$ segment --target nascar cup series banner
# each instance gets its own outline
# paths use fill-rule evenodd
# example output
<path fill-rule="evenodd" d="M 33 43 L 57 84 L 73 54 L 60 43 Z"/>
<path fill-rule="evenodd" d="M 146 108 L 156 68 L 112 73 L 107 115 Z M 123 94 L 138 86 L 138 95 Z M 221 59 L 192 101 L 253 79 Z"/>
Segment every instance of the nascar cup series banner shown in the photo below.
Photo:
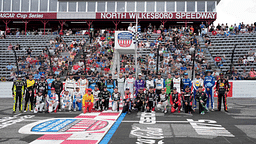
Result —
<path fill-rule="evenodd" d="M 116 31 L 115 34 L 115 49 L 118 50 L 126 51 L 135 50 L 135 45 L 133 41 L 133 36 L 132 32 L 126 31 Z"/>

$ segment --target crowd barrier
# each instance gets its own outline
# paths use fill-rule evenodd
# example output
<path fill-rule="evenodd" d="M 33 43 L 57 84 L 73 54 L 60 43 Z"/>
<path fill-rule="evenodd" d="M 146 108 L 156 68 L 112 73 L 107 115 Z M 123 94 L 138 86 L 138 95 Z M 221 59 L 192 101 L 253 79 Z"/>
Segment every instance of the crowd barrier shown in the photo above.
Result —
<path fill-rule="evenodd" d="M 248 80 L 241 80 L 239 81 L 229 81 L 230 86 L 230 90 L 228 94 L 228 97 L 241 98 L 245 98 L 256 97 L 256 81 Z M 0 82 L 0 98 L 12 98 L 12 90 L 11 92 L 13 82 Z M 217 97 L 216 91 L 214 86 L 214 96 Z"/>

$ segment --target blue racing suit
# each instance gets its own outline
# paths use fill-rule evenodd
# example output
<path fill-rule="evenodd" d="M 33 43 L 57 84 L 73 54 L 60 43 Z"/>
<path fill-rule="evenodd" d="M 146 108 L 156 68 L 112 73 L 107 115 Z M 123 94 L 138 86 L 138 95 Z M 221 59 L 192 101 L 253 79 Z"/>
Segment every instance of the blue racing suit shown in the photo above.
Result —
<path fill-rule="evenodd" d="M 211 99 L 211 107 L 213 110 L 214 106 L 214 96 L 212 90 L 215 84 L 215 78 L 212 76 L 206 76 L 204 80 L 204 85 L 206 94 L 208 95 L 207 104 L 208 109 L 209 107 L 209 102 L 210 100 L 208 99 Z M 208 91 L 207 88 L 211 89 Z"/>
<path fill-rule="evenodd" d="M 107 85 L 107 90 L 111 93 L 111 97 L 113 92 L 114 92 L 114 88 L 116 87 L 116 83 L 115 80 L 111 79 L 107 79 L 105 82 L 106 87 Z"/>
<path fill-rule="evenodd" d="M 82 107 L 82 101 L 83 95 L 79 92 L 75 91 L 73 94 L 73 107 L 75 111 L 76 109 L 76 104 L 78 106 L 78 110 L 81 111 Z M 80 100 L 80 102 L 77 101 Z"/>
<path fill-rule="evenodd" d="M 185 79 L 182 79 L 183 85 L 183 90 L 185 93 L 185 89 L 188 85 L 190 90 L 191 90 L 192 83 L 190 79 L 189 78 L 187 79 L 183 78 Z"/>
<path fill-rule="evenodd" d="M 193 87 L 194 101 L 194 108 L 196 108 L 197 103 L 196 98 L 197 97 L 195 97 L 199 86 L 203 86 L 203 82 L 204 82 L 200 77 L 199 79 L 195 78 L 193 81 Z"/>
<path fill-rule="evenodd" d="M 46 82 L 47 80 L 48 90 L 48 95 L 52 94 L 51 93 L 51 88 L 52 82 L 56 79 L 47 79 Z"/>
<path fill-rule="evenodd" d="M 89 81 L 89 87 L 87 88 L 92 88 L 90 89 L 94 90 L 97 83 L 97 80 L 95 78 L 94 80 L 92 79 L 90 80 Z"/>

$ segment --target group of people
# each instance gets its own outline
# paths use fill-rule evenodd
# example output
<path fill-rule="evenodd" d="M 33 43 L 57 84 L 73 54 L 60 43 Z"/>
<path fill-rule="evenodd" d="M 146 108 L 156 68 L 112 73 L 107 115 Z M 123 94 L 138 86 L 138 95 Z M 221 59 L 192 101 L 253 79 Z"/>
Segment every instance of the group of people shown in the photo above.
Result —
<path fill-rule="evenodd" d="M 173 78 L 171 74 L 168 74 L 168 79 L 163 79 L 159 73 L 154 80 L 150 74 L 144 81 L 142 78 L 142 74 L 140 72 L 136 80 L 130 72 L 128 78 L 124 78 L 121 73 L 117 79 L 113 79 L 110 73 L 106 79 L 102 74 L 98 80 L 93 74 L 89 80 L 84 74 L 76 81 L 71 73 L 65 81 L 61 81 L 59 75 L 54 79 L 53 75 L 49 74 L 46 80 L 45 76 L 41 76 L 40 80 L 34 80 L 32 74 L 29 74 L 28 78 L 24 81 L 20 74 L 15 82 L 14 80 L 12 91 L 14 99 L 13 113 L 15 113 L 17 108 L 17 103 L 19 103 L 18 107 L 20 112 L 30 111 L 35 113 L 40 112 L 57 112 L 57 110 L 62 111 L 83 111 L 83 113 L 90 112 L 94 109 L 100 111 L 109 110 L 111 105 L 112 111 L 119 111 L 122 104 L 123 106 L 122 112 L 143 111 L 149 111 L 160 110 L 165 113 L 169 111 L 173 113 L 178 110 L 179 114 L 183 109 L 187 113 L 194 112 L 198 101 L 199 103 L 199 113 L 202 114 L 210 110 L 214 111 L 213 89 L 214 85 L 218 94 L 218 110 L 221 111 L 221 102 L 223 98 L 224 110 L 227 111 L 227 103 L 226 99 L 229 88 L 228 80 L 224 78 L 222 73 L 220 73 L 220 77 L 215 86 L 215 80 L 213 76 L 211 76 L 211 71 L 207 71 L 207 75 L 203 80 L 198 72 L 195 79 L 192 82 L 188 77 L 186 72 L 183 79 L 178 72 Z M 25 102 L 24 111 L 23 110 L 22 102 L 25 95 Z"/>

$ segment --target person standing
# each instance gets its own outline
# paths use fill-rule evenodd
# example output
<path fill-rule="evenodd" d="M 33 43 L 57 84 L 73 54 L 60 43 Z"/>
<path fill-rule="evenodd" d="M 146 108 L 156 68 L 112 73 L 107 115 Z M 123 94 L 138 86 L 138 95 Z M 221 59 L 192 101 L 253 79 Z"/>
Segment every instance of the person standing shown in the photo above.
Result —
<path fill-rule="evenodd" d="M 99 82 L 98 80 L 97 83 L 98 87 L 100 91 L 104 91 L 103 90 L 106 85 L 105 84 L 106 82 L 104 78 L 104 75 L 101 75 L 100 78 Z"/>
<path fill-rule="evenodd" d="M 211 111 L 214 111 L 214 96 L 212 90 L 215 84 L 215 78 L 211 75 L 211 71 L 207 71 L 207 75 L 204 80 L 204 83 L 205 91 L 208 97 L 207 102 L 207 107 L 209 110 L 209 102 L 211 99 Z"/>
<path fill-rule="evenodd" d="M 172 76 L 169 72 L 168 77 L 165 81 L 166 91 L 166 93 L 168 96 L 171 92 L 171 84 L 172 80 Z"/>
<path fill-rule="evenodd" d="M 228 80 L 224 78 L 223 73 L 220 73 L 220 77 L 217 81 L 216 87 L 216 91 L 218 95 L 218 111 L 221 111 L 221 105 L 222 101 L 221 103 L 222 99 L 223 99 L 224 110 L 227 112 L 228 112 L 227 101 L 227 95 L 229 91 L 229 87 L 230 88 Z"/>
<path fill-rule="evenodd" d="M 116 88 L 116 84 L 115 80 L 112 79 L 112 74 L 109 74 L 109 76 L 107 80 L 105 82 L 106 87 L 107 85 L 107 90 L 110 92 L 111 96 L 114 91 L 115 86 Z"/>
<path fill-rule="evenodd" d="M 59 74 L 56 78 L 57 79 L 53 81 L 51 86 L 54 88 L 55 88 L 56 93 L 58 96 L 58 98 L 61 102 L 61 96 L 60 98 L 61 94 L 62 90 L 63 92 L 63 83 L 60 79 L 60 78 Z M 61 109 L 61 103 L 59 103 L 58 109 Z"/>
<path fill-rule="evenodd" d="M 124 97 L 124 89 L 125 79 L 122 74 L 121 72 L 119 75 L 119 78 L 117 80 L 118 92 L 121 94 L 121 98 L 124 99 L 123 95 Z"/>
<path fill-rule="evenodd" d="M 159 95 L 161 92 L 162 88 L 166 87 L 165 86 L 164 83 L 165 85 L 165 82 L 163 78 L 161 78 L 161 74 L 159 72 L 157 75 L 158 78 L 154 80 L 156 90 L 156 94 Z"/>
<path fill-rule="evenodd" d="M 89 81 L 89 89 L 90 87 L 93 91 L 94 90 L 96 85 L 97 85 L 97 79 L 95 79 L 95 75 L 93 74 L 92 73 L 91 79 Z"/>
<path fill-rule="evenodd" d="M 141 88 L 144 89 L 145 87 L 145 82 L 146 81 L 142 80 L 142 74 L 140 73 L 138 74 L 138 78 L 135 82 L 136 94 L 136 96 L 138 92 Z"/>
<path fill-rule="evenodd" d="M 73 95 L 73 107 L 75 112 L 77 110 L 76 106 L 78 106 L 78 110 L 81 111 L 82 109 L 82 98 L 83 96 L 81 92 L 80 93 L 80 88 L 77 86 L 75 91 Z"/>
<path fill-rule="evenodd" d="M 131 95 L 131 99 L 135 98 L 134 97 L 134 93 L 135 79 L 136 78 L 132 77 L 132 73 L 129 73 L 129 77 L 127 79 L 126 77 L 125 84 L 125 88 L 127 88 L 128 87 L 130 91 Z"/>
<path fill-rule="evenodd" d="M 86 92 L 86 89 L 88 89 L 89 82 L 88 81 L 85 77 L 85 75 L 81 75 L 81 77 L 78 81 L 78 86 L 80 87 L 80 91 L 83 96 Z"/>
<path fill-rule="evenodd" d="M 174 78 L 173 79 L 171 83 L 171 89 L 173 89 L 175 87 L 178 93 L 181 93 L 183 90 L 183 82 L 180 77 L 179 73 L 176 73 Z"/>
<path fill-rule="evenodd" d="M 29 75 L 29 79 L 26 80 L 26 94 L 25 101 L 24 112 L 28 111 L 27 110 L 29 100 L 30 101 L 30 105 L 29 110 L 32 111 L 33 109 L 34 100 L 34 96 L 35 80 L 34 81 L 33 76 L 31 72 Z"/>
<path fill-rule="evenodd" d="M 22 79 L 21 75 L 18 75 L 17 80 L 13 82 L 12 90 L 12 94 L 14 99 L 13 112 L 14 113 L 16 112 L 17 104 L 18 102 L 19 104 L 19 112 L 22 112 L 22 103 L 25 91 L 25 85 L 26 85 L 24 81 L 22 81 Z"/>
<path fill-rule="evenodd" d="M 192 84 L 191 79 L 188 78 L 188 73 L 184 73 L 184 78 L 182 79 L 183 87 L 183 91 L 185 91 L 185 89 L 187 86 L 191 89 Z"/>
<path fill-rule="evenodd" d="M 200 73 L 196 73 L 196 77 L 193 81 L 193 86 L 194 100 L 194 110 L 196 107 L 197 103 L 195 97 L 196 93 L 198 90 L 199 86 L 203 86 L 203 81 L 200 77 Z"/>
<path fill-rule="evenodd" d="M 69 78 L 66 79 L 65 84 L 65 90 L 68 90 L 70 95 L 73 97 L 73 93 L 75 89 L 76 85 L 76 81 L 73 79 L 73 75 L 71 72 L 69 75 Z"/>
<path fill-rule="evenodd" d="M 46 79 L 48 86 L 48 95 L 52 94 L 51 93 L 51 90 L 52 86 L 51 88 L 52 82 L 56 79 L 53 79 L 53 74 L 51 73 L 47 76 L 49 76 L 47 80 Z"/>
<path fill-rule="evenodd" d="M 148 78 L 150 79 L 146 80 L 146 88 L 148 91 L 150 86 L 155 87 L 154 80 L 152 79 L 152 75 L 148 75 Z"/>

